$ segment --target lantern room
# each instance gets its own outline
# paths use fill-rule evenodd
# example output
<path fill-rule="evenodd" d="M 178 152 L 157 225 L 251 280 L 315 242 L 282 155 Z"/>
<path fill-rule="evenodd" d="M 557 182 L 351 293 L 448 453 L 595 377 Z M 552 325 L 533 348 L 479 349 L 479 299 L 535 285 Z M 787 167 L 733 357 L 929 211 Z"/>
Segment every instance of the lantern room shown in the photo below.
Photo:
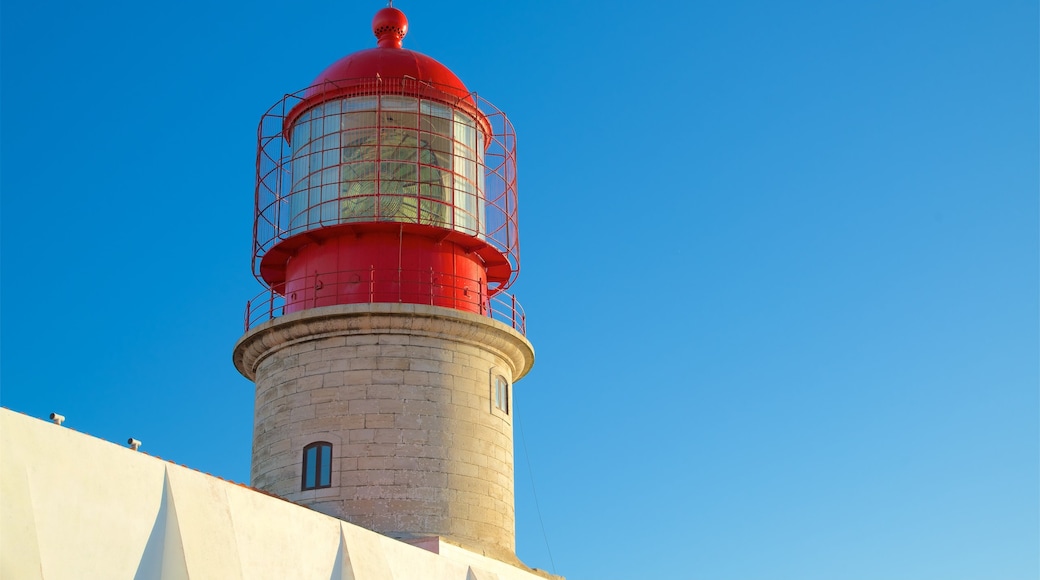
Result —
<path fill-rule="evenodd" d="M 253 262 L 255 275 L 271 292 L 267 298 L 251 304 L 246 326 L 271 316 L 336 304 L 398 302 L 444 306 L 517 321 L 516 303 L 504 293 L 519 272 L 515 142 L 513 128 L 503 113 L 473 93 L 445 66 L 429 57 L 402 47 L 408 24 L 402 11 L 389 7 L 378 11 L 372 25 L 378 46 L 349 55 L 324 70 L 310 87 L 285 97 L 262 117 L 259 132 Z"/>

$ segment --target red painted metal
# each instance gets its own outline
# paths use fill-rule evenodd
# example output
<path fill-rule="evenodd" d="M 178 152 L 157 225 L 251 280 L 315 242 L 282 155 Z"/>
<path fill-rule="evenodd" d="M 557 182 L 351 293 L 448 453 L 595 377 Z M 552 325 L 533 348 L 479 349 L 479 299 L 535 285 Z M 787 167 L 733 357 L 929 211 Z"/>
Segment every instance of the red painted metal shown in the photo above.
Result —
<path fill-rule="evenodd" d="M 373 20 L 373 32 L 378 40 L 378 46 L 347 55 L 324 70 L 305 91 L 303 100 L 295 106 L 286 119 L 286 127 L 290 127 L 297 116 L 317 103 L 346 94 L 364 94 L 364 81 L 378 78 L 380 92 L 387 94 L 403 93 L 443 100 L 447 103 L 463 107 L 473 113 L 479 112 L 474 95 L 449 68 L 429 56 L 402 48 L 402 42 L 408 28 L 407 19 L 401 11 L 391 7 L 379 10 Z M 411 82 L 407 90 L 403 90 L 403 82 Z"/>
<path fill-rule="evenodd" d="M 286 284 L 314 290 L 306 298 L 298 294 L 294 297 L 291 292 L 287 296 L 269 289 L 265 290 L 247 302 L 244 317 L 246 331 L 290 312 L 304 310 L 325 304 L 385 303 L 389 301 L 377 300 L 376 284 L 369 282 L 383 274 L 374 267 L 352 271 L 324 272 L 313 273 L 297 280 L 290 280 Z M 460 310 L 479 313 L 510 326 L 522 334 L 526 334 L 526 315 L 520 303 L 510 293 L 502 292 L 490 297 L 464 291 L 466 286 L 428 285 L 420 289 L 420 285 L 407 283 L 408 279 L 419 280 L 430 275 L 430 271 L 401 270 L 401 278 L 406 281 L 397 288 L 392 288 L 395 299 L 388 302 L 443 306 Z M 456 277 L 457 284 L 469 284 L 471 288 L 480 283 L 478 279 L 468 280 Z M 346 299 L 328 299 L 338 295 L 347 295 Z M 453 302 L 449 304 L 446 297 L 453 297 Z"/>
<path fill-rule="evenodd" d="M 402 39 L 406 36 L 408 28 L 408 22 L 406 17 L 402 11 L 389 6 L 378 11 L 374 17 L 372 25 L 373 32 L 378 41 L 378 46 L 386 48 L 402 48 Z"/>
<path fill-rule="evenodd" d="M 270 288 L 270 297 L 247 304 L 246 327 L 254 326 L 266 306 L 269 316 L 335 304 L 385 302 L 429 304 L 494 316 L 490 302 L 513 282 L 519 272 L 515 132 L 503 113 L 468 90 L 450 70 L 432 58 L 401 48 L 408 21 L 397 9 L 385 8 L 372 21 L 380 46 L 349 55 L 326 69 L 311 87 L 286 96 L 263 116 L 259 127 L 253 266 L 257 279 Z M 517 329 L 525 324 L 514 299 L 506 299 L 507 322 Z"/>
<path fill-rule="evenodd" d="M 335 225 L 308 231 L 304 234 L 289 237 L 266 252 L 260 260 L 260 279 L 281 293 L 285 281 L 301 271 L 302 258 L 305 253 L 313 254 L 313 248 L 327 248 L 321 251 L 339 251 L 350 255 L 338 258 L 339 269 L 348 266 L 357 267 L 369 261 L 383 263 L 391 259 L 396 262 L 401 256 L 413 262 L 415 252 L 460 255 L 480 266 L 492 294 L 505 288 L 514 272 L 510 263 L 500 251 L 484 241 L 462 233 L 432 226 L 390 222 L 370 222 L 368 223 Z M 386 244 L 379 240 L 390 239 L 382 235 L 388 230 L 393 231 L 394 253 L 381 250 Z"/>
<path fill-rule="evenodd" d="M 429 56 L 402 48 L 402 42 L 408 30 L 407 18 L 400 10 L 390 7 L 377 11 L 372 24 L 373 32 L 377 39 L 377 47 L 356 52 L 344 57 L 327 68 L 315 79 L 311 86 L 319 86 L 326 82 L 334 82 L 353 79 L 381 77 L 384 81 L 408 78 L 437 85 L 440 90 L 472 103 L 470 92 L 456 75 L 444 65 Z"/>
<path fill-rule="evenodd" d="M 425 303 L 481 313 L 486 307 L 478 297 L 487 295 L 487 273 L 478 256 L 453 243 L 419 235 L 404 235 L 403 229 L 392 224 L 383 224 L 387 229 L 371 228 L 358 229 L 356 234 L 336 237 L 322 243 L 310 243 L 297 250 L 287 266 L 285 288 L 287 313 L 307 308 L 349 302 L 409 302 L 420 300 Z M 308 275 L 316 275 L 315 284 L 337 286 L 336 293 L 324 292 L 305 281 Z M 372 276 L 362 276 L 357 273 L 368 269 L 372 272 Z M 382 265 L 378 271 L 373 269 L 376 264 Z"/>

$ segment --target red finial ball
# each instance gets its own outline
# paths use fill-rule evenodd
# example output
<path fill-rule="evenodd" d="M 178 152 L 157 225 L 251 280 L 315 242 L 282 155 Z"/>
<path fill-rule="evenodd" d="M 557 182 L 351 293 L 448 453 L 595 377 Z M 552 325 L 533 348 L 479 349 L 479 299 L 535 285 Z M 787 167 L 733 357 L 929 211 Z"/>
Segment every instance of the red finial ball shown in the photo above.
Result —
<path fill-rule="evenodd" d="M 408 22 L 406 17 L 402 11 L 392 7 L 387 7 L 378 11 L 375 16 L 372 24 L 374 33 L 378 40 L 377 46 L 387 48 L 401 48 L 403 39 L 407 33 L 408 27 Z"/>

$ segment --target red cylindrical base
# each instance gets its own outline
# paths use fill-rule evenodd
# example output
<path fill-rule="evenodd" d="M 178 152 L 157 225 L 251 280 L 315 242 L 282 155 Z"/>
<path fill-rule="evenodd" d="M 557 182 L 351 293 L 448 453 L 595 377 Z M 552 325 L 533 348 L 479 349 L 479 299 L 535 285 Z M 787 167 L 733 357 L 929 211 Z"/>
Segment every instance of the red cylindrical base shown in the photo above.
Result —
<path fill-rule="evenodd" d="M 305 244 L 295 250 L 285 265 L 285 313 L 323 306 L 356 303 L 409 303 L 442 306 L 485 315 L 488 305 L 487 274 L 481 256 L 451 241 L 433 238 L 408 232 L 382 229 L 377 231 L 355 231 Z"/>

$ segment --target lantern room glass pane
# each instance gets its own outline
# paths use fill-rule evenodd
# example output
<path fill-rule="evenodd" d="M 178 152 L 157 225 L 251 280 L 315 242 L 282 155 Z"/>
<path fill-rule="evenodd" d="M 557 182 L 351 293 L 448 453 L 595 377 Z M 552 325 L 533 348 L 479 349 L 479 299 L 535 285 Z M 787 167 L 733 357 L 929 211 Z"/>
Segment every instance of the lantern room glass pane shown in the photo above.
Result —
<path fill-rule="evenodd" d="M 298 117 L 291 131 L 291 189 L 288 202 L 290 233 L 341 223 L 372 221 L 389 221 L 422 224 L 455 229 L 471 235 L 484 236 L 484 136 L 473 117 L 442 103 L 405 96 L 371 96 L 340 99 L 315 106 Z"/>
<path fill-rule="evenodd" d="M 343 111 L 376 111 L 378 107 L 378 97 L 374 96 L 369 96 L 365 97 L 355 97 L 347 99 L 341 101 L 341 106 Z"/>
<path fill-rule="evenodd" d="M 450 121 L 452 117 L 452 111 L 450 107 L 433 101 L 423 100 L 420 107 L 421 113 L 425 116 L 442 118 Z"/>

